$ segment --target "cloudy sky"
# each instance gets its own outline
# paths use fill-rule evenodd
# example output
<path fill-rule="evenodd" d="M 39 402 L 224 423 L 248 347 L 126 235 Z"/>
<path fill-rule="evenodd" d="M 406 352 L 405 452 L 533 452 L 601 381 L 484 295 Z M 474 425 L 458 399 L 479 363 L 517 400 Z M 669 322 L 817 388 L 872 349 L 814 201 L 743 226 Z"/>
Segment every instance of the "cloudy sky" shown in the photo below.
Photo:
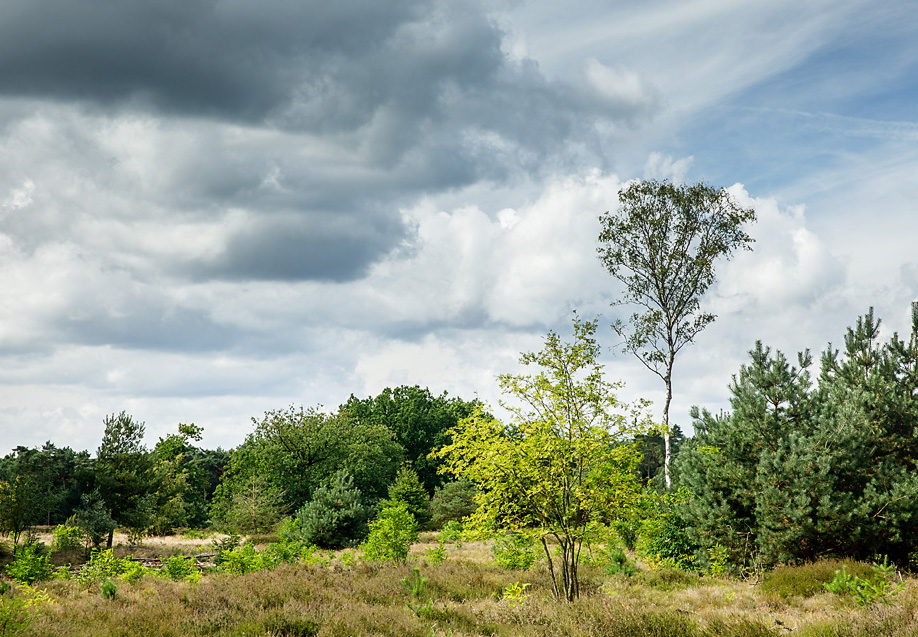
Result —
<path fill-rule="evenodd" d="M 690 405 L 726 407 L 727 385 L 756 339 L 789 353 L 841 342 L 845 327 L 874 305 L 887 333 L 908 330 L 908 307 L 918 290 L 918 2 L 678 0 L 621 1 L 313 0 L 3 0 L 0 21 L 0 452 L 45 442 L 95 450 L 106 414 L 126 410 L 147 425 L 148 444 L 187 421 L 204 426 L 204 446 L 237 446 L 263 411 L 296 404 L 338 407 L 351 393 L 364 398 L 392 385 L 417 384 L 465 398 L 497 399 L 495 374 L 517 371 L 518 352 L 537 348 L 548 328 L 567 334 L 571 312 L 601 317 L 608 374 L 627 383 L 624 396 L 662 399 L 661 382 L 617 349 L 609 324 L 624 310 L 610 307 L 620 290 L 595 257 L 599 214 L 616 206 L 618 189 L 630 179 L 702 180 L 725 188 L 758 212 L 755 250 L 720 265 L 718 282 L 705 301 L 719 319 L 677 360 L 673 420 L 688 430 Z"/>

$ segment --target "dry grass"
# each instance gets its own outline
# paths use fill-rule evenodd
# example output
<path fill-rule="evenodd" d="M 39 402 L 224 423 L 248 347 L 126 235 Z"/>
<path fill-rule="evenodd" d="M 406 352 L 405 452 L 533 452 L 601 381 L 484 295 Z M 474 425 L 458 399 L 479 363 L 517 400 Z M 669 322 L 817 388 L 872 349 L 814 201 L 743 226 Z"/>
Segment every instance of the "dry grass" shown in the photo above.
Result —
<path fill-rule="evenodd" d="M 449 560 L 436 565 L 426 563 L 423 556 L 436 543 L 436 536 L 426 533 L 412 550 L 409 564 L 380 566 L 358 562 L 350 568 L 333 559 L 329 566 L 283 565 L 274 570 L 235 576 L 211 573 L 195 584 L 146 576 L 134 584 L 120 583 L 114 600 L 103 599 L 98 585 L 82 585 L 76 581 L 54 581 L 44 585 L 52 602 L 30 609 L 31 623 L 22 634 L 40 636 L 112 636 L 179 635 L 282 636 L 315 635 L 326 637 L 361 635 L 438 636 L 462 637 L 476 635 L 519 636 L 543 635 L 664 637 L 793 635 L 850 637 L 918 635 L 918 582 L 911 580 L 890 604 L 859 610 L 848 600 L 823 592 L 783 596 L 743 581 L 679 576 L 667 573 L 608 576 L 598 569 L 582 566 L 583 597 L 573 604 L 560 604 L 552 600 L 549 577 L 542 563 L 527 572 L 501 570 L 492 565 L 489 543 L 447 544 Z M 424 604 L 430 599 L 430 611 L 417 614 L 407 605 L 412 600 L 402 581 L 416 565 L 427 580 Z M 143 550 L 194 553 L 203 542 L 177 537 L 145 541 Z M 516 582 L 529 584 L 522 599 L 502 599 L 505 587 Z M 802 569 L 782 574 L 791 581 L 813 574 Z"/>

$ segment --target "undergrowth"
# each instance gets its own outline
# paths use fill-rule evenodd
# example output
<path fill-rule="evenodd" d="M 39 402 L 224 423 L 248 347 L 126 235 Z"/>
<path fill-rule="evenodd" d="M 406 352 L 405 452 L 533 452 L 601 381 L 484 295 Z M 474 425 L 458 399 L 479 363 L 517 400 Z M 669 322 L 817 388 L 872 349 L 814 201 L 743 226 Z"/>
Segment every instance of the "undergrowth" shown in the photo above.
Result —
<path fill-rule="evenodd" d="M 748 637 L 792 633 L 806 637 L 862 637 L 918 634 L 918 587 L 909 583 L 888 603 L 861 608 L 825 591 L 824 584 L 833 580 L 836 569 L 863 577 L 876 572 L 868 565 L 837 561 L 774 570 L 761 585 L 670 569 L 638 571 L 623 577 L 618 551 L 596 552 L 582 566 L 585 594 L 572 604 L 554 601 L 547 566 L 540 561 L 527 571 L 507 570 L 491 562 L 490 551 L 464 552 L 453 546 L 449 559 L 434 564 L 424 546 L 415 548 L 405 562 L 367 562 L 355 551 L 332 553 L 309 547 L 277 546 L 261 548 L 231 542 L 222 547 L 226 561 L 200 578 L 190 577 L 191 561 L 180 557 L 168 558 L 159 577 L 146 572 L 135 578 L 124 575 L 138 563 L 98 551 L 79 577 L 68 580 L 55 579 L 35 586 L 8 586 L 0 595 L 0 633 L 48 637 L 104 635 L 168 636 L 229 635 L 287 636 L 412 635 L 431 637 L 587 635 L 598 637 Z M 246 562 L 261 562 L 261 568 L 237 567 Z M 2 628 L 4 619 L 15 633 Z"/>

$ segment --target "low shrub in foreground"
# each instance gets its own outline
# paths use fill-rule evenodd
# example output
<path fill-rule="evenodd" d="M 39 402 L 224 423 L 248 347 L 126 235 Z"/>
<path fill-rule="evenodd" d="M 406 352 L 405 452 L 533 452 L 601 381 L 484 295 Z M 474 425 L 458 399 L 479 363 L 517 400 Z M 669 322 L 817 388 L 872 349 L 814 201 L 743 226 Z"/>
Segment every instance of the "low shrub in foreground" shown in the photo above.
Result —
<path fill-rule="evenodd" d="M 6 572 L 16 583 L 30 585 L 36 582 L 51 579 L 54 569 L 50 561 L 50 557 L 44 550 L 42 545 L 33 543 L 24 545 L 16 548 L 13 562 L 6 566 Z"/>
<path fill-rule="evenodd" d="M 701 577 L 696 573 L 674 568 L 663 568 L 658 570 L 641 571 L 633 577 L 633 581 L 648 587 L 660 590 L 668 591 L 687 588 L 701 584 Z"/>
<path fill-rule="evenodd" d="M 834 581 L 836 571 L 844 569 L 852 575 L 864 578 L 870 577 L 873 571 L 870 565 L 849 559 L 840 560 L 835 558 L 794 566 L 779 566 L 766 574 L 761 585 L 762 592 L 776 595 L 781 598 L 786 599 L 793 597 L 809 597 L 825 591 L 825 585 Z"/>
<path fill-rule="evenodd" d="M 417 523 L 404 502 L 395 502 L 384 508 L 377 518 L 370 525 L 370 530 L 366 542 L 361 546 L 365 558 L 369 561 L 390 561 L 404 564 L 407 558 L 410 545 L 418 540 Z"/>
<path fill-rule="evenodd" d="M 889 565 L 885 557 L 883 564 L 872 564 L 873 572 L 869 578 L 863 578 L 848 573 L 846 567 L 836 571 L 833 581 L 824 585 L 826 590 L 841 595 L 851 595 L 859 606 L 869 606 L 875 602 L 890 603 L 892 597 L 899 593 L 904 587 L 904 583 L 894 581 L 897 574 L 895 566 Z"/>
<path fill-rule="evenodd" d="M 495 539 L 492 549 L 495 564 L 501 568 L 512 570 L 529 570 L 536 561 L 536 553 L 535 542 L 531 536 L 520 533 L 508 533 Z"/>

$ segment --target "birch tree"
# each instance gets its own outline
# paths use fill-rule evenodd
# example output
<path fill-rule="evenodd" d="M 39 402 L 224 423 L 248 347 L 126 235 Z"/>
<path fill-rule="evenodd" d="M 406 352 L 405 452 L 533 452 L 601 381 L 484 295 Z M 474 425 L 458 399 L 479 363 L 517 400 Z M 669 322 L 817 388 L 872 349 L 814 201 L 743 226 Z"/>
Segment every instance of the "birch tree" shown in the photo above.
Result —
<path fill-rule="evenodd" d="M 714 263 L 721 258 L 729 259 L 736 248 L 751 249 L 752 238 L 743 230 L 743 224 L 755 222 L 755 211 L 738 206 L 724 189 L 717 189 L 702 183 L 688 186 L 650 180 L 633 183 L 619 194 L 620 206 L 616 212 L 607 212 L 600 216 L 599 257 L 612 276 L 624 284 L 625 290 L 616 305 L 636 305 L 644 309 L 633 314 L 627 323 L 620 320 L 611 326 L 624 341 L 624 350 L 633 353 L 645 367 L 664 381 L 666 393 L 663 415 L 665 488 L 671 487 L 670 407 L 672 399 L 672 377 L 675 356 L 715 319 L 714 315 L 701 309 L 701 298 L 715 280 Z"/>

